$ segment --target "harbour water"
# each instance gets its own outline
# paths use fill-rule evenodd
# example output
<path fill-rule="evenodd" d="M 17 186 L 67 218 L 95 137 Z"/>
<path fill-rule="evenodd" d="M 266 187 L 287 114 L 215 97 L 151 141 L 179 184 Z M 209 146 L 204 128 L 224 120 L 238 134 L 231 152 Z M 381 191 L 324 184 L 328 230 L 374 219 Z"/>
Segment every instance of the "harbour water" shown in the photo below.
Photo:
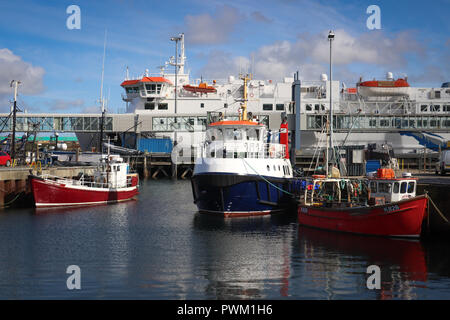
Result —
<path fill-rule="evenodd" d="M 0 299 L 450 299 L 450 243 L 441 240 L 411 241 L 357 236 L 324 231 L 297 226 L 295 212 L 284 216 L 226 219 L 198 214 L 192 200 L 190 181 L 141 181 L 139 200 L 111 205 L 69 209 L 63 208 L 42 210 L 30 209 L 3 210 L 0 214 Z M 81 271 L 81 290 L 68 290 L 66 268 L 71 265 L 78 265 Z M 381 289 L 368 290 L 366 282 L 369 276 L 366 272 L 369 265 L 378 265 L 381 271 Z"/>

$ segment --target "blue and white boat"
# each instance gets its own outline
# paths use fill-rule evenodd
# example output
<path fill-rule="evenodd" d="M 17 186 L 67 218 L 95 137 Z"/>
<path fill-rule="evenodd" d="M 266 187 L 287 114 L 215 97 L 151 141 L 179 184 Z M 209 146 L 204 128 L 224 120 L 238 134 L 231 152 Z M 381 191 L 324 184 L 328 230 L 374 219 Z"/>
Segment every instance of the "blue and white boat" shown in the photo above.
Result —
<path fill-rule="evenodd" d="M 257 121 L 247 118 L 246 106 L 247 94 L 247 77 L 244 77 L 244 97 L 241 109 L 239 121 L 223 119 L 209 124 L 204 142 L 200 149 L 200 153 L 196 160 L 193 176 L 191 180 L 194 199 L 200 213 L 218 214 L 227 217 L 265 215 L 286 210 L 293 203 L 292 194 L 288 191 L 293 177 L 293 172 L 289 158 L 287 147 L 287 123 L 280 132 L 283 137 L 284 144 L 277 142 L 270 141 L 266 127 Z"/>

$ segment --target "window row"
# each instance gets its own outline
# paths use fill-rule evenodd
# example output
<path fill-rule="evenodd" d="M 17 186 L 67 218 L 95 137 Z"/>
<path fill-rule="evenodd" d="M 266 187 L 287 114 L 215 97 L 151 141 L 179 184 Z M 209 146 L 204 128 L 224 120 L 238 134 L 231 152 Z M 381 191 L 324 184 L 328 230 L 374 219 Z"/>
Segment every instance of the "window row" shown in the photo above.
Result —
<path fill-rule="evenodd" d="M 450 112 L 450 105 L 425 105 L 425 104 L 420 106 L 420 111 L 423 112 L 441 112 L 441 106 L 442 108 L 442 112 Z"/>
<path fill-rule="evenodd" d="M 100 130 L 102 118 L 100 117 L 16 117 L 16 131 L 29 131 L 31 132 L 35 130 L 40 131 L 96 131 Z M 7 117 L 0 117 L 0 130 L 5 131 L 12 131 L 12 119 Z M 113 131 L 112 124 L 113 124 L 112 117 L 105 117 L 104 126 L 104 130 L 109 131 Z"/>
<path fill-rule="evenodd" d="M 333 128 L 336 129 L 413 129 L 437 129 L 441 128 L 446 129 L 450 128 L 450 117 L 414 116 L 393 117 L 371 116 L 359 116 L 333 115 Z M 307 129 L 320 129 L 324 127 L 327 121 L 328 117 L 327 115 L 307 115 Z"/>
<path fill-rule="evenodd" d="M 263 104 L 263 110 L 266 111 L 272 111 L 274 107 L 274 105 L 272 104 Z M 285 105 L 283 104 L 275 104 L 275 110 L 278 111 L 284 111 L 285 109 Z"/>

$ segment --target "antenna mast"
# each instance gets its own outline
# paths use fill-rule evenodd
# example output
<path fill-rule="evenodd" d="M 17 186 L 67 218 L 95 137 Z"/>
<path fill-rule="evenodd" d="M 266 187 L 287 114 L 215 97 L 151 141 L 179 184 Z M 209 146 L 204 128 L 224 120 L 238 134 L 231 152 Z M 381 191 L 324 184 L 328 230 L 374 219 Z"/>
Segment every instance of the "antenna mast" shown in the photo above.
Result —
<path fill-rule="evenodd" d="M 104 73 L 104 69 L 106 50 L 107 29 L 105 29 L 104 48 L 103 56 L 102 69 L 101 83 L 100 94 L 100 98 L 101 110 L 102 114 L 100 126 L 99 147 L 100 148 L 98 148 L 100 152 L 103 152 L 103 140 L 104 128 L 105 108 L 105 102 L 103 96 L 103 91 Z M 127 70 L 128 72 L 128 67 Z"/>

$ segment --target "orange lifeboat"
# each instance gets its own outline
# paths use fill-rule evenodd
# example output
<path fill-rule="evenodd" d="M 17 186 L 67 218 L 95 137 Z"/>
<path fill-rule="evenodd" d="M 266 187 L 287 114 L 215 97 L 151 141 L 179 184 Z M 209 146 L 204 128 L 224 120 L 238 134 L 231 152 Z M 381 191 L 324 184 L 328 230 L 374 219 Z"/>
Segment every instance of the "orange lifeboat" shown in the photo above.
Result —
<path fill-rule="evenodd" d="M 217 91 L 215 87 L 211 86 L 208 86 L 207 83 L 201 82 L 198 86 L 186 85 L 183 86 L 183 88 L 187 91 L 195 93 L 214 93 Z"/>
<path fill-rule="evenodd" d="M 410 84 L 404 79 L 398 78 L 400 79 L 395 80 L 377 81 L 379 80 L 367 81 L 361 82 L 357 84 L 358 93 L 363 96 L 409 96 L 409 90 Z"/>

